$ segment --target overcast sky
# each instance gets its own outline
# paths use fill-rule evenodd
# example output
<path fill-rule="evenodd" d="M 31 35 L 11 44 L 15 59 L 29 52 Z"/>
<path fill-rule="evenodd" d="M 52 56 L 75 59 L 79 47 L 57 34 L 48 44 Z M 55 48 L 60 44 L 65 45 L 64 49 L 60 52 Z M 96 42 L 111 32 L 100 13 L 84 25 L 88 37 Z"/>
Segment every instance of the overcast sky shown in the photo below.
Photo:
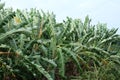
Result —
<path fill-rule="evenodd" d="M 120 28 L 120 4 L 120 0 L 1 0 L 1 1 L 6 3 L 6 7 L 13 7 L 15 9 L 20 8 L 18 9 L 23 9 L 28 8 L 26 9 L 33 8 L 42 9 L 43 11 L 47 11 L 54 12 L 54 13 L 56 16 L 57 21 L 63 21 L 61 20 L 66 19 L 66 15 L 67 16 L 74 18 L 79 18 L 83 20 L 84 20 L 85 16 L 88 15 L 89 15 L 89 16 L 92 20 L 92 24 L 97 24 L 98 22 L 103 23 L 107 23 L 108 27 L 111 28 L 115 27 L 116 28 Z M 120 34 L 120 29 L 119 30 L 118 34 L 119 32 Z"/>

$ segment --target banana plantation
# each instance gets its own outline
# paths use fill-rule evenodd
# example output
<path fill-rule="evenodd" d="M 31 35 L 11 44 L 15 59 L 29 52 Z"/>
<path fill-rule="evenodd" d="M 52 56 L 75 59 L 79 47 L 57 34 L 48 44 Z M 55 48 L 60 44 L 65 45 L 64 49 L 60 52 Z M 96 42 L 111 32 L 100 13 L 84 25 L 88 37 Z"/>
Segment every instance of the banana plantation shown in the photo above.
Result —
<path fill-rule="evenodd" d="M 56 21 L 55 15 L 52 13 L 41 11 L 36 9 L 24 10 L 14 10 L 11 8 L 4 8 L 4 4 L 1 3 L 0 6 L 0 80 L 119 80 L 120 76 L 120 34 L 116 33 L 118 29 L 113 28 L 109 30 L 107 26 L 108 25 L 99 23 L 95 25 L 91 25 L 91 18 L 90 20 L 88 16 L 86 16 L 84 22 L 79 19 L 73 19 L 69 17 L 68 17 L 60 23 Z"/>

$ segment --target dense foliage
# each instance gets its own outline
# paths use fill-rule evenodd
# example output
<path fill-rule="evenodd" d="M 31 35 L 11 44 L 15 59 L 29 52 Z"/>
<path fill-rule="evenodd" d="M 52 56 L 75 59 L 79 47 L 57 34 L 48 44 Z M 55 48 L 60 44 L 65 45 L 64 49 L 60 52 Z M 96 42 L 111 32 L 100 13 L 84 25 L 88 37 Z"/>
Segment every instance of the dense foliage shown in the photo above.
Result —
<path fill-rule="evenodd" d="M 120 35 L 116 34 L 117 30 L 118 29 L 108 29 L 106 25 L 98 23 L 97 25 L 91 25 L 90 23 L 91 21 L 88 16 L 86 17 L 84 22 L 83 22 L 79 19 L 74 19 L 67 17 L 68 18 L 61 23 L 56 22 L 55 15 L 52 13 L 45 13 L 41 11 L 35 9 L 31 9 L 30 11 L 25 10 L 23 11 L 19 10 L 14 11 L 11 9 L 7 9 L 3 8 L 5 4 L 1 4 L 0 7 L 0 80 L 68 80 L 72 79 L 81 80 L 118 80 L 120 77 Z"/>

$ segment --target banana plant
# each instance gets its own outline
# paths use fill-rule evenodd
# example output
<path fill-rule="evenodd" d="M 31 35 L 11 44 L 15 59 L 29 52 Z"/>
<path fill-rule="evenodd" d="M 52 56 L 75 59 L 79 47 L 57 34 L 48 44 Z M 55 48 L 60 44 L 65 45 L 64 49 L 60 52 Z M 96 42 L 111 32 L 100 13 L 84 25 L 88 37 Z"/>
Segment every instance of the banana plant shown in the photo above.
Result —
<path fill-rule="evenodd" d="M 96 25 L 91 25 L 91 18 L 90 20 L 88 16 L 87 15 L 84 22 L 83 22 L 79 19 L 74 19 L 67 17 L 63 22 L 59 23 L 56 21 L 55 16 L 53 13 L 45 12 L 41 10 L 41 11 L 35 9 L 31 9 L 30 11 L 26 10 L 22 10 L 16 9 L 18 10 L 14 11 L 11 9 L 4 9 L 4 4 L 1 4 L 0 7 L 0 79 L 8 80 L 9 79 L 33 80 L 47 80 L 45 79 L 52 80 L 66 80 L 74 78 L 85 79 L 96 79 L 100 80 L 113 79 L 119 79 L 120 72 L 116 69 L 119 69 L 120 63 L 119 64 L 120 58 L 120 54 L 119 56 L 120 50 L 119 51 L 120 45 L 120 35 L 116 33 L 118 29 L 108 29 L 106 24 L 103 24 L 99 23 Z M 110 75 L 114 77 L 111 78 Z M 111 73 L 109 76 L 108 73 Z"/>

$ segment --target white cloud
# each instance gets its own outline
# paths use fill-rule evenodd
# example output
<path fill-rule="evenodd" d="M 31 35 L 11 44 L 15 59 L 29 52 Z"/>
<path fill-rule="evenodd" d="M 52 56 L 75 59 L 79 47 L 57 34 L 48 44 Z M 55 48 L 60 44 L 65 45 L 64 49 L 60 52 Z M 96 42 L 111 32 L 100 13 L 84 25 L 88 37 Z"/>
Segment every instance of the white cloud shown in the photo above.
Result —
<path fill-rule="evenodd" d="M 32 1 L 22 0 L 3 0 L 4 3 L 5 1 L 6 7 L 13 7 L 15 9 L 19 8 L 20 9 L 30 8 L 34 7 L 34 1 L 30 0 Z"/>

